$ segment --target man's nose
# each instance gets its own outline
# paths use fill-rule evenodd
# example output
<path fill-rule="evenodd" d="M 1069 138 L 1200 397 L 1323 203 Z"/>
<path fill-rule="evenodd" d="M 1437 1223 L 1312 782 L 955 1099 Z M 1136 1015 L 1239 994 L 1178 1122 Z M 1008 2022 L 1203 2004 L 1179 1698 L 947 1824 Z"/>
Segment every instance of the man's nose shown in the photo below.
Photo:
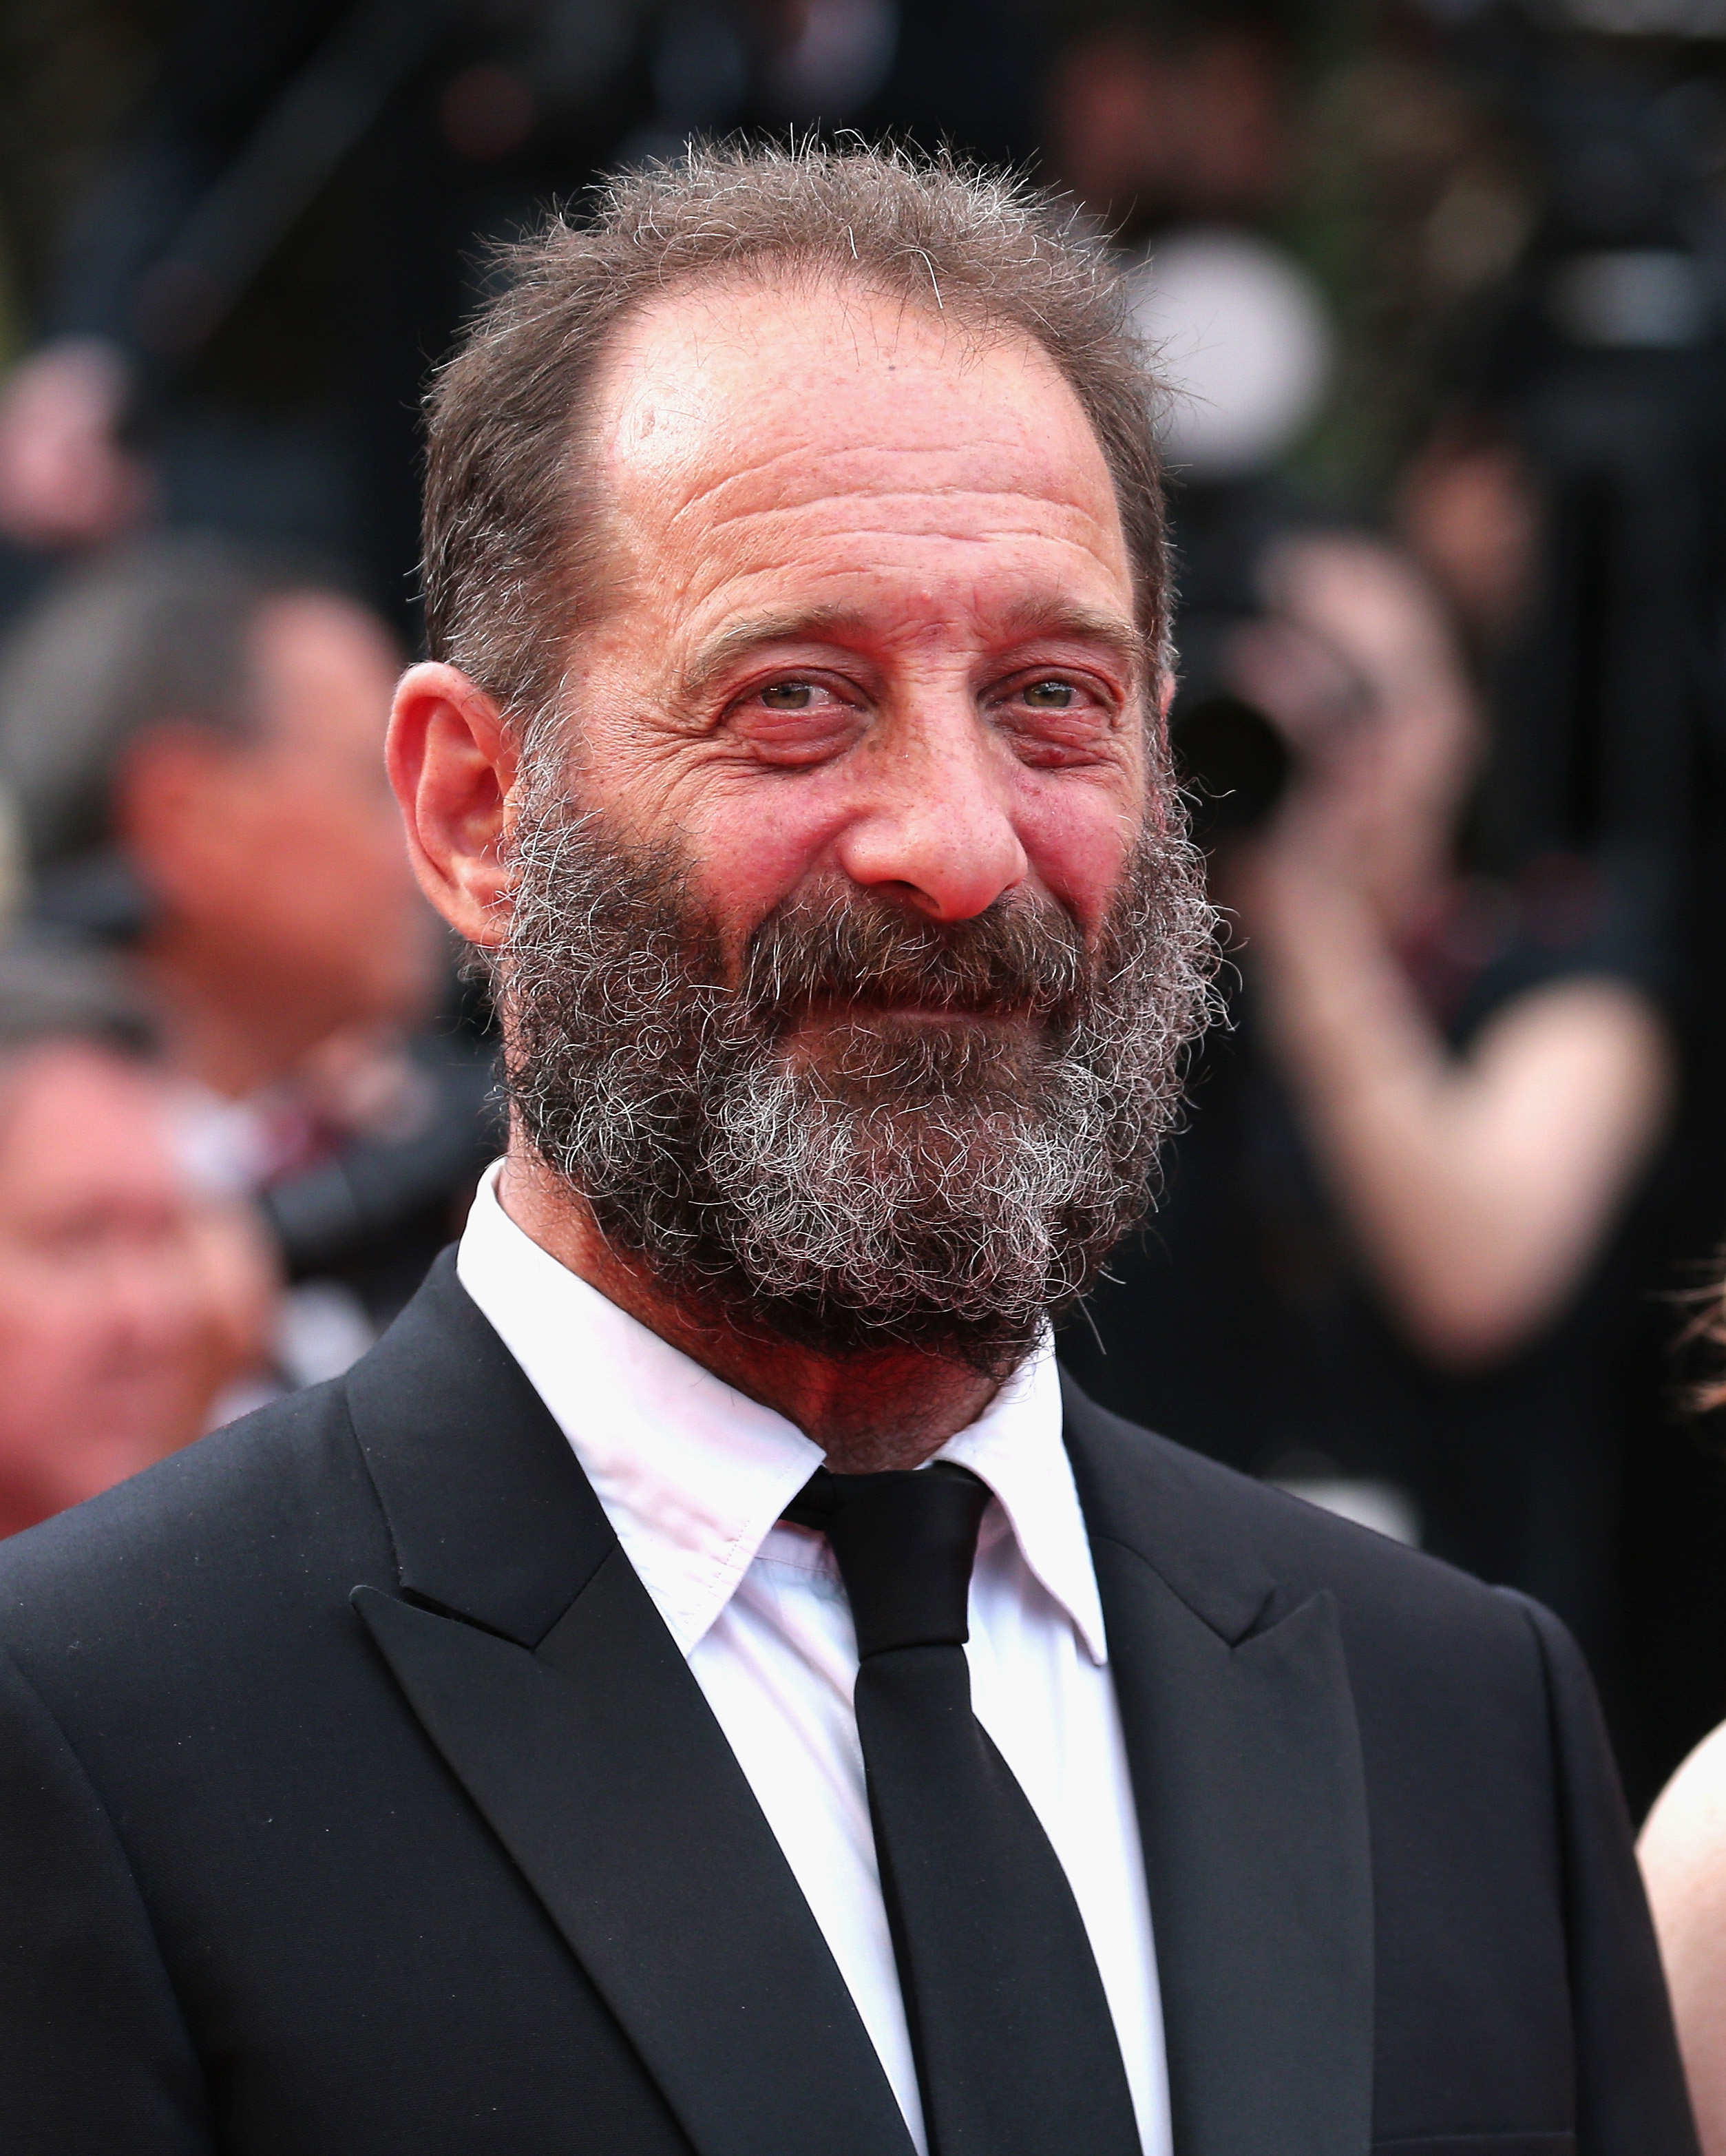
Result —
<path fill-rule="evenodd" d="M 883 757 L 864 804 L 844 832 L 838 850 L 838 865 L 853 881 L 873 891 L 899 896 L 935 921 L 955 921 L 974 918 L 1026 879 L 1029 864 L 1014 820 L 1010 778 L 996 745 L 973 712 L 910 726 Z"/>

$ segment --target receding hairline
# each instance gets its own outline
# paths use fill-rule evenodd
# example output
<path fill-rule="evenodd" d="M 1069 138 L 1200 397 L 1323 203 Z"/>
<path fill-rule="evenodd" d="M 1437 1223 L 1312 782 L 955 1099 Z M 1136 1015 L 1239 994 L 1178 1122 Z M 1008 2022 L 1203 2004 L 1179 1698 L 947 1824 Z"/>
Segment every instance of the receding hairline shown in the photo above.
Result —
<path fill-rule="evenodd" d="M 584 514 L 602 525 L 608 521 L 617 505 L 602 475 L 605 461 L 597 436 L 608 418 L 618 414 L 632 385 L 627 373 L 631 338 L 650 331 L 653 318 L 710 296 L 721 300 L 786 287 L 812 298 L 826 292 L 884 305 L 953 339 L 962 354 L 974 359 L 987 349 L 1017 349 L 1030 355 L 1083 429 L 1113 503 L 1123 556 L 1131 574 L 1132 548 L 1119 480 L 1101 434 L 1070 375 L 1053 351 L 1029 327 L 972 293 L 961 291 L 949 305 L 937 307 L 933 292 L 926 302 L 859 264 L 856 270 L 813 253 L 761 255 L 679 270 L 639 295 L 610 322 L 580 389 L 572 400 L 561 449 L 566 465 L 567 505 L 571 521 Z M 602 586 L 608 600 L 621 592 L 626 571 L 622 534 L 616 530 L 607 556 L 612 572 Z M 1153 645 L 1135 627 L 1129 653 L 1149 682 L 1159 663 Z M 581 627 L 590 631 L 610 609 L 602 600 Z M 1091 625 L 1095 633 L 1110 634 L 1099 615 Z M 1076 627 L 1085 608 L 1067 609 Z M 1110 635 L 1110 641 L 1128 645 L 1126 637 Z M 807 609 L 811 620 L 826 609 Z M 739 634 L 755 636 L 746 623 Z"/>
<path fill-rule="evenodd" d="M 661 308 L 708 292 L 727 297 L 784 287 L 812 296 L 822 291 L 886 303 L 901 313 L 949 331 L 956 337 L 977 343 L 1017 342 L 1032 347 L 1064 382 L 1066 372 L 1033 328 L 976 288 L 960 285 L 944 295 L 930 271 L 930 288 L 925 294 L 889 277 L 873 263 L 861 261 L 853 265 L 812 247 L 802 249 L 765 250 L 720 261 L 674 266 L 633 295 L 609 323 L 594 357 L 592 372 L 595 380 L 603 374 L 611 352 L 634 325 Z"/>
<path fill-rule="evenodd" d="M 986 297 L 962 290 L 945 306 L 893 284 L 864 264 L 852 267 L 817 254 L 766 255 L 679 270 L 635 297 L 607 326 L 581 391 L 571 403 L 568 446 L 575 455 L 591 444 L 591 428 L 607 401 L 616 398 L 632 339 L 650 333 L 655 317 L 671 316 L 680 305 L 698 305 L 709 298 L 721 302 L 786 288 L 801 296 L 869 303 L 939 334 L 959 352 L 959 372 L 991 351 L 1014 349 L 1029 356 L 1066 400 L 1095 449 L 1125 524 L 1118 484 L 1103 437 L 1074 381 L 1053 350 L 1030 326 L 988 304 Z M 877 347 L 884 356 L 893 346 L 883 343 Z"/>

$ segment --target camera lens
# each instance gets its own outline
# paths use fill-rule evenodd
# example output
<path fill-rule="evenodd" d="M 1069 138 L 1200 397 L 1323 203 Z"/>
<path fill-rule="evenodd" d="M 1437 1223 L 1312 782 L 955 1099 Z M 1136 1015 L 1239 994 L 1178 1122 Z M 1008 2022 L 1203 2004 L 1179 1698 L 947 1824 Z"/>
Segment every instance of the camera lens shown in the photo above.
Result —
<path fill-rule="evenodd" d="M 1177 699 L 1171 717 L 1171 742 L 1179 779 L 1191 802 L 1195 839 L 1206 847 L 1261 828 L 1272 816 L 1287 789 L 1293 759 L 1281 734 L 1257 707 L 1224 690 Z"/>

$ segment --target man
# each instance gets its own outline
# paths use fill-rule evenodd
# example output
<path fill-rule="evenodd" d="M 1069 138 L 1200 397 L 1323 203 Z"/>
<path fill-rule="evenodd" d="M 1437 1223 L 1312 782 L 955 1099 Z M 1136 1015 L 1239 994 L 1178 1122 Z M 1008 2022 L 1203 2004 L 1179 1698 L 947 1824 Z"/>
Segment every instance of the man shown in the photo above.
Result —
<path fill-rule="evenodd" d="M 489 1056 L 444 1034 L 418 1038 L 437 998 L 442 940 L 408 870 L 380 752 L 402 653 L 380 619 L 301 560 L 202 535 L 157 535 L 70 576 L 18 629 L 0 660 L 0 777 L 17 800 L 37 912 L 125 947 L 177 1070 L 204 1101 L 200 1142 L 213 1173 L 261 1197 L 289 1270 L 320 1286 L 289 1303 L 291 1363 L 319 1314 L 347 1312 L 332 1344 L 374 1337 L 353 1297 L 387 1319 L 400 1309 L 449 1231 L 453 1195 L 464 1205 L 486 1158 L 475 1113 L 492 1085 Z"/>
<path fill-rule="evenodd" d="M 201 535 L 151 539 L 68 580 L 18 629 L 0 668 L 0 771 L 18 803 L 29 866 L 45 910 L 75 926 L 131 937 L 176 1065 L 216 1096 L 241 1100 L 283 1081 L 332 1034 L 419 1016 L 435 985 L 436 943 L 401 858 L 398 819 L 377 767 L 399 649 L 376 617 L 301 564 Z"/>
<path fill-rule="evenodd" d="M 246 1213 L 200 1188 L 181 1147 L 181 1101 L 155 1064 L 143 1018 L 98 962 L 69 947 L 13 941 L 0 950 L 0 1536 L 17 1532 L 151 1465 L 207 1429 L 218 1394 L 264 1361 L 277 1284 L 264 1241 Z"/>
<path fill-rule="evenodd" d="M 1026 2156 L 1062 2149 L 1223 2156 L 1692 2151 L 1669 2025 L 1615 1784 L 1575 1650 L 1544 1614 L 1133 1430 L 1058 1389 L 1046 1312 L 1083 1288 L 1139 1204 L 1205 990 L 1206 918 L 1170 798 L 1159 725 L 1162 560 L 1145 384 L 1100 260 L 1010 186 L 857 152 L 709 155 L 617 182 L 591 231 L 552 226 L 444 375 L 434 403 L 427 521 L 432 660 L 400 685 L 391 757 L 423 886 L 498 973 L 515 1120 L 503 1171 L 396 1330 L 346 1380 L 264 1413 L 5 1555 L 3 2122 L 18 2148 L 167 2152 L 626 2151 L 633 2156 Z"/>

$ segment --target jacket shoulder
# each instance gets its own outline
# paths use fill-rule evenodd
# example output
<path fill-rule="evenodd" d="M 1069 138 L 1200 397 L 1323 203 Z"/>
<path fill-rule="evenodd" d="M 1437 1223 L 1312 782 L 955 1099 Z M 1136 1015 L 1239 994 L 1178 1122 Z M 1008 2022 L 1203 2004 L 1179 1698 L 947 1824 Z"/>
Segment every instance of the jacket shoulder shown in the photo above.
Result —
<path fill-rule="evenodd" d="M 1069 1446 L 1093 1531 L 1138 1548 L 1200 1613 L 1214 1617 L 1233 1587 L 1241 1630 L 1264 1618 L 1268 1595 L 1283 1607 L 1326 1590 L 1336 1599 L 1347 1630 L 1367 1624 L 1393 1635 L 1492 1635 L 1531 1648 L 1529 1618 L 1522 1599 L 1478 1581 L 1442 1561 L 1245 1475 L 1100 1408 L 1063 1377 Z"/>

